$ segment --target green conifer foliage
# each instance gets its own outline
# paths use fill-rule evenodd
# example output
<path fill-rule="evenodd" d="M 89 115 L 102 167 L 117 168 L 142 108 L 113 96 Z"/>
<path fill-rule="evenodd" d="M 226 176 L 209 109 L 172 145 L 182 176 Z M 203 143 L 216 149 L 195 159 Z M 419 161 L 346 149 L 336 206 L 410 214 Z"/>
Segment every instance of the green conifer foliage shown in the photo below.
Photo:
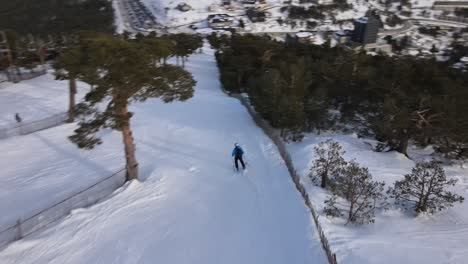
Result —
<path fill-rule="evenodd" d="M 133 41 L 118 37 L 103 34 L 89 33 L 83 33 L 80 38 L 78 45 L 64 54 L 64 58 L 78 58 L 71 60 L 62 60 L 64 69 L 72 70 L 72 74 L 81 80 L 91 82 L 92 86 L 90 91 L 85 97 L 85 101 L 76 107 L 80 118 L 79 126 L 70 138 L 80 148 L 90 149 L 103 142 L 97 134 L 102 128 L 109 128 L 117 130 L 122 133 L 126 159 L 128 180 L 138 179 L 138 165 L 135 154 L 135 146 L 131 129 L 131 121 L 132 113 L 127 109 L 132 102 L 144 101 L 150 98 L 161 98 L 164 102 L 185 101 L 193 96 L 195 82 L 190 74 L 180 67 L 161 63 L 157 59 L 167 57 L 169 48 L 164 40 L 159 40 L 152 36 L 147 40 L 137 40 Z M 73 63 L 66 63 L 80 61 L 79 66 L 75 68 Z M 156 48 L 148 44 L 148 42 L 162 47 Z"/>

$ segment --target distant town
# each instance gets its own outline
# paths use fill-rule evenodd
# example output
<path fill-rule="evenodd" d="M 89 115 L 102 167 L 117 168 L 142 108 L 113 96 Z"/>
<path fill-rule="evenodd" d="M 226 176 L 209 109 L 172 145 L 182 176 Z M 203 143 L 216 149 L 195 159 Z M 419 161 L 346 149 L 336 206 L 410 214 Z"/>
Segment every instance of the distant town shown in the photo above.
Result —
<path fill-rule="evenodd" d="M 452 60 L 454 67 L 464 69 L 468 66 L 465 48 L 461 48 L 468 40 L 468 1 L 432 1 L 386 0 L 349 1 L 337 0 L 292 0 L 288 1 L 242 0 L 221 0 L 204 8 L 193 7 L 182 1 L 174 1 L 172 6 L 162 8 L 158 6 L 145 5 L 138 0 L 119 0 L 120 14 L 122 21 L 122 29 L 133 33 L 140 32 L 191 33 L 210 34 L 211 32 L 266 35 L 277 41 L 295 41 L 320 45 L 327 43 L 333 46 L 340 45 L 350 49 L 361 50 L 371 53 L 383 53 L 391 55 L 405 55 L 435 58 L 440 61 Z"/>

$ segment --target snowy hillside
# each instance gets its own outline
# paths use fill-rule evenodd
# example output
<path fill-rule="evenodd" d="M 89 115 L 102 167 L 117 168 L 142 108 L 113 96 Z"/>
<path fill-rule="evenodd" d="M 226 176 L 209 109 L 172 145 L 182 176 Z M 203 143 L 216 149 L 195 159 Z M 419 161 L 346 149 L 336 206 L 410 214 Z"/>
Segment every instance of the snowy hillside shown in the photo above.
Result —
<path fill-rule="evenodd" d="M 326 263 L 325 258 L 309 213 L 294 186 L 274 145 L 254 123 L 245 109 L 240 103 L 221 92 L 212 49 L 205 47 L 203 53 L 192 56 L 187 66 L 198 82 L 194 98 L 185 103 L 162 104 L 158 99 L 133 106 L 135 114 L 132 122 L 143 181 L 127 184 L 108 199 L 88 209 L 75 210 L 70 216 L 45 230 L 11 244 L 0 253 L 0 263 L 44 264 L 49 263 L 189 263 L 193 264 L 286 263 Z M 85 156 L 64 139 L 74 125 L 69 125 L 26 137 L 24 145 L 33 144 L 31 153 L 25 153 L 25 148 L 20 148 L 18 155 L 0 158 L 11 159 L 0 165 L 10 171 L 0 176 L 14 178 L 17 171 L 25 170 L 23 180 L 15 180 L 18 185 L 29 184 L 30 192 L 49 186 L 68 188 L 68 185 L 81 184 L 86 178 L 80 172 L 88 173 L 93 167 L 99 173 L 113 169 L 122 163 L 121 137 L 115 132 L 102 133 L 105 145 Z M 244 174 L 234 173 L 231 155 L 233 142 L 239 142 L 244 148 L 248 162 L 248 171 Z M 13 150 L 21 141 L 15 139 L 2 143 L 2 149 Z M 38 180 L 27 178 L 34 168 L 39 171 Z M 46 193 L 36 196 L 37 200 L 50 198 Z M 75 178 L 73 183 L 64 181 L 63 178 Z M 74 173 L 67 176 L 66 171 Z"/>
<path fill-rule="evenodd" d="M 207 16 L 212 13 L 222 12 L 223 13 L 229 13 L 232 15 L 238 15 L 246 13 L 240 9 L 232 12 L 226 10 L 209 12 L 209 8 L 211 5 L 220 6 L 222 0 L 141 0 L 155 15 L 158 21 L 159 22 L 169 27 L 182 25 L 199 21 L 206 20 Z M 192 9 L 186 12 L 182 12 L 176 9 L 177 5 L 182 3 L 185 3 L 191 6 Z M 272 4 L 280 2 L 279 0 L 268 0 L 265 2 Z"/>
<path fill-rule="evenodd" d="M 69 93 L 67 81 L 56 81 L 52 74 L 47 74 L 42 76 L 15 84 L 9 83 L 3 83 L 4 88 L 0 88 L 0 128 L 14 125 L 16 122 L 14 117 L 15 113 L 19 113 L 24 122 L 27 123 L 51 116 L 55 114 L 66 112 L 68 108 L 68 97 Z M 78 83 L 78 90 L 77 99 L 82 98 L 88 89 L 88 85 L 82 83 Z"/>
<path fill-rule="evenodd" d="M 191 6 L 195 9 L 207 9 L 209 5 L 215 4 L 219 4 L 221 2 L 217 0 L 181 0 L 183 1 L 175 0 L 150 0 L 155 4 L 153 5 L 158 5 L 164 7 L 174 8 L 175 7 L 180 3 L 185 3 Z"/>
<path fill-rule="evenodd" d="M 169 26 L 192 22 L 200 20 L 206 19 L 206 12 L 208 11 L 208 7 L 213 4 L 220 2 L 217 0 L 190 0 L 186 1 L 168 0 L 141 0 L 155 15 L 159 22 Z M 188 4 L 194 9 L 187 12 L 182 12 L 175 9 L 178 4 L 184 2 Z"/>
<path fill-rule="evenodd" d="M 105 142 L 103 146 L 92 151 L 86 151 L 80 150 L 68 140 L 67 136 L 71 135 L 76 125 L 68 124 L 27 135 L 0 140 L 0 166 L 0 216 L 0 230 L 4 230 L 9 227 L 14 225 L 18 219 L 25 219 L 46 208 L 94 184 L 99 180 L 109 176 L 123 167 L 124 159 L 119 152 L 122 147 L 117 133 L 113 133 L 112 140 Z"/>
<path fill-rule="evenodd" d="M 447 263 L 458 264 L 467 263 L 468 255 L 468 203 L 457 204 L 452 208 L 432 216 L 427 215 L 413 216 L 408 212 L 393 208 L 385 212 L 378 212 L 375 223 L 358 227 L 344 226 L 343 221 L 336 219 L 327 219 L 322 211 L 327 194 L 320 188 L 312 185 L 307 175 L 314 156 L 314 147 L 321 142 L 331 138 L 341 144 L 346 151 L 345 158 L 349 160 L 354 159 L 364 166 L 368 167 L 375 180 L 386 182 L 386 187 L 392 186 L 395 180 L 401 180 L 404 174 L 408 174 L 415 163 L 403 155 L 395 152 L 383 153 L 375 153 L 368 144 L 352 135 L 310 135 L 302 142 L 288 145 L 297 169 L 304 175 L 302 180 L 308 187 L 310 196 L 314 204 L 322 216 L 321 221 L 332 247 L 339 259 L 339 263 L 354 263 L 358 264 L 371 263 L 387 264 L 398 263 L 415 263 L 434 264 Z M 457 178 L 459 181 L 454 191 L 468 199 L 468 169 L 463 169 L 458 166 L 444 167 L 449 178 Z M 433 152 L 429 148 L 425 150 L 411 149 L 410 156 L 417 158 L 426 158 Z"/>

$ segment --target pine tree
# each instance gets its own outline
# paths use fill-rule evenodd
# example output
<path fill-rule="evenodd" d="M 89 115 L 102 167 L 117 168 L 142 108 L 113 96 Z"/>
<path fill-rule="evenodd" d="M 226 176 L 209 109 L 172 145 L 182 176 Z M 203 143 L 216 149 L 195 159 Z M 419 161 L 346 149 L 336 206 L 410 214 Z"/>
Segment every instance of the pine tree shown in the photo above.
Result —
<path fill-rule="evenodd" d="M 61 54 L 57 61 L 54 64 L 55 73 L 56 79 L 61 80 L 69 79 L 69 95 L 68 118 L 68 122 L 74 122 L 76 113 L 75 114 L 76 101 L 75 97 L 77 92 L 77 82 L 76 80 L 83 77 L 82 73 L 86 64 L 85 60 L 87 59 L 84 51 L 78 48 L 71 48 L 71 49 Z"/>
<path fill-rule="evenodd" d="M 395 202 L 408 208 L 413 208 L 416 213 L 426 212 L 433 213 L 452 206 L 456 202 L 463 202 L 464 198 L 446 190 L 447 187 L 454 186 L 457 181 L 456 179 L 447 179 L 444 171 L 440 165 L 435 161 L 428 162 L 418 162 L 410 174 L 405 175 L 403 180 L 395 182 L 394 187 L 388 190 L 392 197 L 395 198 Z"/>
<path fill-rule="evenodd" d="M 280 100 L 280 102 L 277 107 L 278 111 L 278 122 L 277 124 L 281 131 L 281 135 L 284 140 L 287 141 L 290 139 L 294 142 L 301 141 L 303 137 L 302 133 L 305 116 L 304 115 L 303 103 L 297 98 L 292 96 L 283 96 Z"/>
<path fill-rule="evenodd" d="M 161 37 L 157 37 L 156 33 L 152 32 L 146 36 L 142 34 L 138 37 L 135 38 L 135 41 L 140 44 L 142 44 L 147 52 L 148 56 L 150 56 L 155 64 L 161 63 L 166 64 L 169 57 L 173 56 L 175 51 L 175 42 L 171 40 L 169 36 L 166 35 Z"/>
<path fill-rule="evenodd" d="M 179 33 L 181 34 L 175 34 L 166 36 L 173 42 L 172 50 L 173 48 L 173 53 L 177 58 L 177 59 L 181 58 L 182 62 L 182 67 L 186 66 L 185 65 L 185 61 L 186 57 L 193 53 L 198 49 L 202 47 L 203 43 L 203 40 L 201 36 Z"/>
<path fill-rule="evenodd" d="M 83 64 L 79 67 L 78 76 L 84 80 L 93 80 L 93 85 L 90 92 L 85 96 L 85 101 L 78 106 L 80 118 L 79 126 L 70 139 L 81 148 L 90 149 L 103 142 L 97 134 L 102 128 L 111 128 L 122 132 L 127 168 L 127 180 L 138 179 L 138 165 L 135 154 L 135 145 L 130 124 L 132 113 L 127 110 L 130 103 L 140 101 L 144 101 L 149 98 L 161 97 L 164 102 L 170 102 L 176 100 L 184 101 L 192 97 L 195 83 L 190 73 L 179 67 L 154 63 L 154 56 L 148 55 L 147 46 L 138 42 L 102 34 L 83 35 L 78 46 L 70 52 L 92 59 L 79 59 Z M 80 50 L 86 52 L 79 52 L 75 50 Z M 104 109 L 102 103 L 106 103 Z"/>
<path fill-rule="evenodd" d="M 385 206 L 384 183 L 382 182 L 373 181 L 372 177 L 367 168 L 359 166 L 360 165 L 353 161 L 348 163 L 342 171 L 335 178 L 335 187 L 333 190 L 333 195 L 324 200 L 326 205 L 324 210 L 327 215 L 336 217 L 346 215 L 347 219 L 347 223 L 356 223 L 361 224 L 374 222 L 375 209 L 380 206 Z M 341 197 L 347 201 L 341 203 L 339 202 Z"/>
<path fill-rule="evenodd" d="M 468 98 L 468 90 L 461 86 L 464 84 L 454 83 L 453 85 L 447 86 L 447 96 L 440 97 L 438 103 L 438 109 L 442 114 L 438 120 L 431 143 L 435 146 L 436 150 L 442 153 L 448 158 L 452 158 L 461 160 L 468 159 L 468 118 L 466 118 L 466 114 L 468 111 L 468 104 L 466 104 L 466 98 Z"/>
<path fill-rule="evenodd" d="M 321 142 L 318 146 L 314 148 L 316 157 L 311 166 L 309 176 L 314 183 L 320 182 L 320 186 L 323 188 L 329 188 L 333 189 L 335 186 L 335 177 L 341 174 L 346 162 L 343 157 L 345 153 L 341 145 L 337 142 L 330 140 L 326 140 L 328 141 Z"/>
<path fill-rule="evenodd" d="M 438 150 L 450 157 L 462 158 L 468 155 L 467 119 L 464 115 L 466 107 L 468 78 L 463 73 L 449 68 L 444 64 L 435 61 L 401 57 L 397 59 L 379 55 L 375 56 L 347 51 L 339 47 L 312 46 L 295 43 L 280 44 L 257 36 L 246 36 L 218 37 L 214 34 L 209 38 L 210 42 L 217 50 L 216 55 L 220 69 L 221 80 L 226 90 L 234 92 L 247 92 L 255 109 L 273 126 L 282 130 L 282 134 L 287 140 L 292 133 L 294 138 L 304 129 L 309 131 L 314 128 L 323 129 L 326 125 L 328 110 L 332 107 L 340 112 L 341 123 L 357 122 L 366 133 L 373 135 L 382 143 L 383 149 L 392 150 L 408 155 L 407 150 L 410 142 L 424 146 L 431 144 Z"/>
<path fill-rule="evenodd" d="M 325 124 L 328 120 L 329 117 L 328 112 L 328 103 L 327 92 L 325 88 L 319 87 L 311 93 L 311 95 L 307 97 L 305 104 L 305 111 L 307 122 L 307 127 L 310 132 L 314 127 L 316 129 L 318 134 L 320 134 L 321 130 L 325 128 Z"/>

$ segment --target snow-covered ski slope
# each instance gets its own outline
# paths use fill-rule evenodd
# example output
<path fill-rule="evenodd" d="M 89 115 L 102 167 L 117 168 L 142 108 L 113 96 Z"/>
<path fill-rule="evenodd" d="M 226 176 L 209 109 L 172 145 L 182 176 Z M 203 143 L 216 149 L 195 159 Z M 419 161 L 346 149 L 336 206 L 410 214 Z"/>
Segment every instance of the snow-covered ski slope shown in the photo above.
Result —
<path fill-rule="evenodd" d="M 468 264 L 468 202 L 458 203 L 453 207 L 433 215 L 421 215 L 416 217 L 409 212 L 391 206 L 388 211 L 377 211 L 375 223 L 361 226 L 345 225 L 343 219 L 328 219 L 323 213 L 324 201 L 328 194 L 320 188 L 312 185 L 307 175 L 312 161 L 315 157 L 314 149 L 320 142 L 331 139 L 340 143 L 346 151 L 345 157 L 348 161 L 354 159 L 364 166 L 368 167 L 375 180 L 384 181 L 387 187 L 393 186 L 395 181 L 403 179 L 403 175 L 411 172 L 414 162 L 402 154 L 395 152 L 374 152 L 367 142 L 375 145 L 375 141 L 359 139 L 354 135 L 327 134 L 318 135 L 309 135 L 300 143 L 291 143 L 288 147 L 296 167 L 303 176 L 302 181 L 307 187 L 311 199 L 321 215 L 320 220 L 332 248 L 337 255 L 339 263 L 360 264 L 385 264 L 404 263 L 439 264 L 443 263 L 458 264 Z M 468 200 L 468 169 L 464 169 L 457 165 L 443 167 L 448 177 L 459 179 L 457 186 L 450 189 Z M 430 147 L 426 149 L 410 148 L 410 156 L 416 160 L 421 159 L 429 159 L 433 151 Z"/>
<path fill-rule="evenodd" d="M 113 135 L 103 146 L 91 151 L 80 150 L 66 138 L 74 132 L 75 124 L 66 124 L 60 126 L 24 136 L 13 137 L 8 139 L 0 140 L 0 190 L 0 232 L 14 225 L 18 219 L 24 220 L 49 207 L 67 198 L 72 194 L 77 193 L 123 168 L 124 159 L 120 152 L 122 145 L 117 134 Z"/>
<path fill-rule="evenodd" d="M 24 136 L 19 136 L 0 140 L 0 204 L 0 232 L 14 225 L 17 220 L 27 218 L 48 207 L 66 198 L 72 193 L 76 193 L 91 185 L 100 179 L 110 175 L 123 166 L 123 159 L 120 154 L 115 152 L 122 146 L 113 143 L 114 151 L 109 151 L 111 145 L 88 152 L 78 150 L 67 138 L 73 132 L 74 126 L 69 124 Z M 25 125 L 67 111 L 68 105 L 68 81 L 57 81 L 51 73 L 36 78 L 18 83 L 6 83 L 5 87 L 0 90 L 0 129 L 16 127 L 15 113 L 19 113 Z M 76 97 L 79 102 L 89 88 L 87 84 L 78 81 L 78 93 Z M 100 164 L 110 164 L 105 167 Z"/>
<path fill-rule="evenodd" d="M 204 52 L 190 57 L 187 67 L 198 81 L 194 98 L 184 103 L 163 104 L 158 100 L 151 100 L 133 107 L 135 115 L 132 120 L 143 181 L 127 184 L 108 199 L 92 207 L 73 211 L 70 216 L 45 230 L 11 244 L 0 253 L 0 263 L 34 264 L 49 263 L 174 263 L 207 264 L 272 263 L 327 263 L 308 211 L 290 179 L 286 168 L 273 144 L 254 123 L 248 113 L 240 103 L 221 92 L 217 69 L 212 50 L 204 46 Z M 249 164 L 246 175 L 234 173 L 231 152 L 234 142 L 239 142 L 245 150 Z M 102 145 L 108 155 L 121 155 L 120 135 L 115 132 L 102 133 L 104 141 L 109 141 L 117 147 Z M 121 161 L 95 159 L 94 164 L 102 167 L 108 167 Z M 41 132 L 41 137 L 47 138 L 66 137 L 55 130 Z M 68 170 L 80 170 L 84 164 L 71 163 Z M 56 179 L 43 177 L 42 185 L 54 184 Z M 53 161 L 43 157 L 43 167 Z M 20 168 L 25 165 L 19 160 L 13 166 Z M 72 149 L 65 143 L 56 142 L 66 148 Z M 41 155 L 39 149 L 30 155 Z M 76 183 L 81 180 L 77 174 Z M 55 156 L 50 159 L 61 159 Z"/>
<path fill-rule="evenodd" d="M 24 123 L 28 123 L 52 116 L 61 113 L 66 112 L 68 108 L 68 81 L 56 81 L 52 74 L 47 74 L 42 76 L 29 80 L 14 84 L 10 83 L 3 83 L 4 88 L 0 88 L 0 128 L 9 127 L 16 124 L 14 113 L 19 113 Z M 88 85 L 78 82 L 78 90 L 77 99 L 82 98 L 88 89 Z"/>

